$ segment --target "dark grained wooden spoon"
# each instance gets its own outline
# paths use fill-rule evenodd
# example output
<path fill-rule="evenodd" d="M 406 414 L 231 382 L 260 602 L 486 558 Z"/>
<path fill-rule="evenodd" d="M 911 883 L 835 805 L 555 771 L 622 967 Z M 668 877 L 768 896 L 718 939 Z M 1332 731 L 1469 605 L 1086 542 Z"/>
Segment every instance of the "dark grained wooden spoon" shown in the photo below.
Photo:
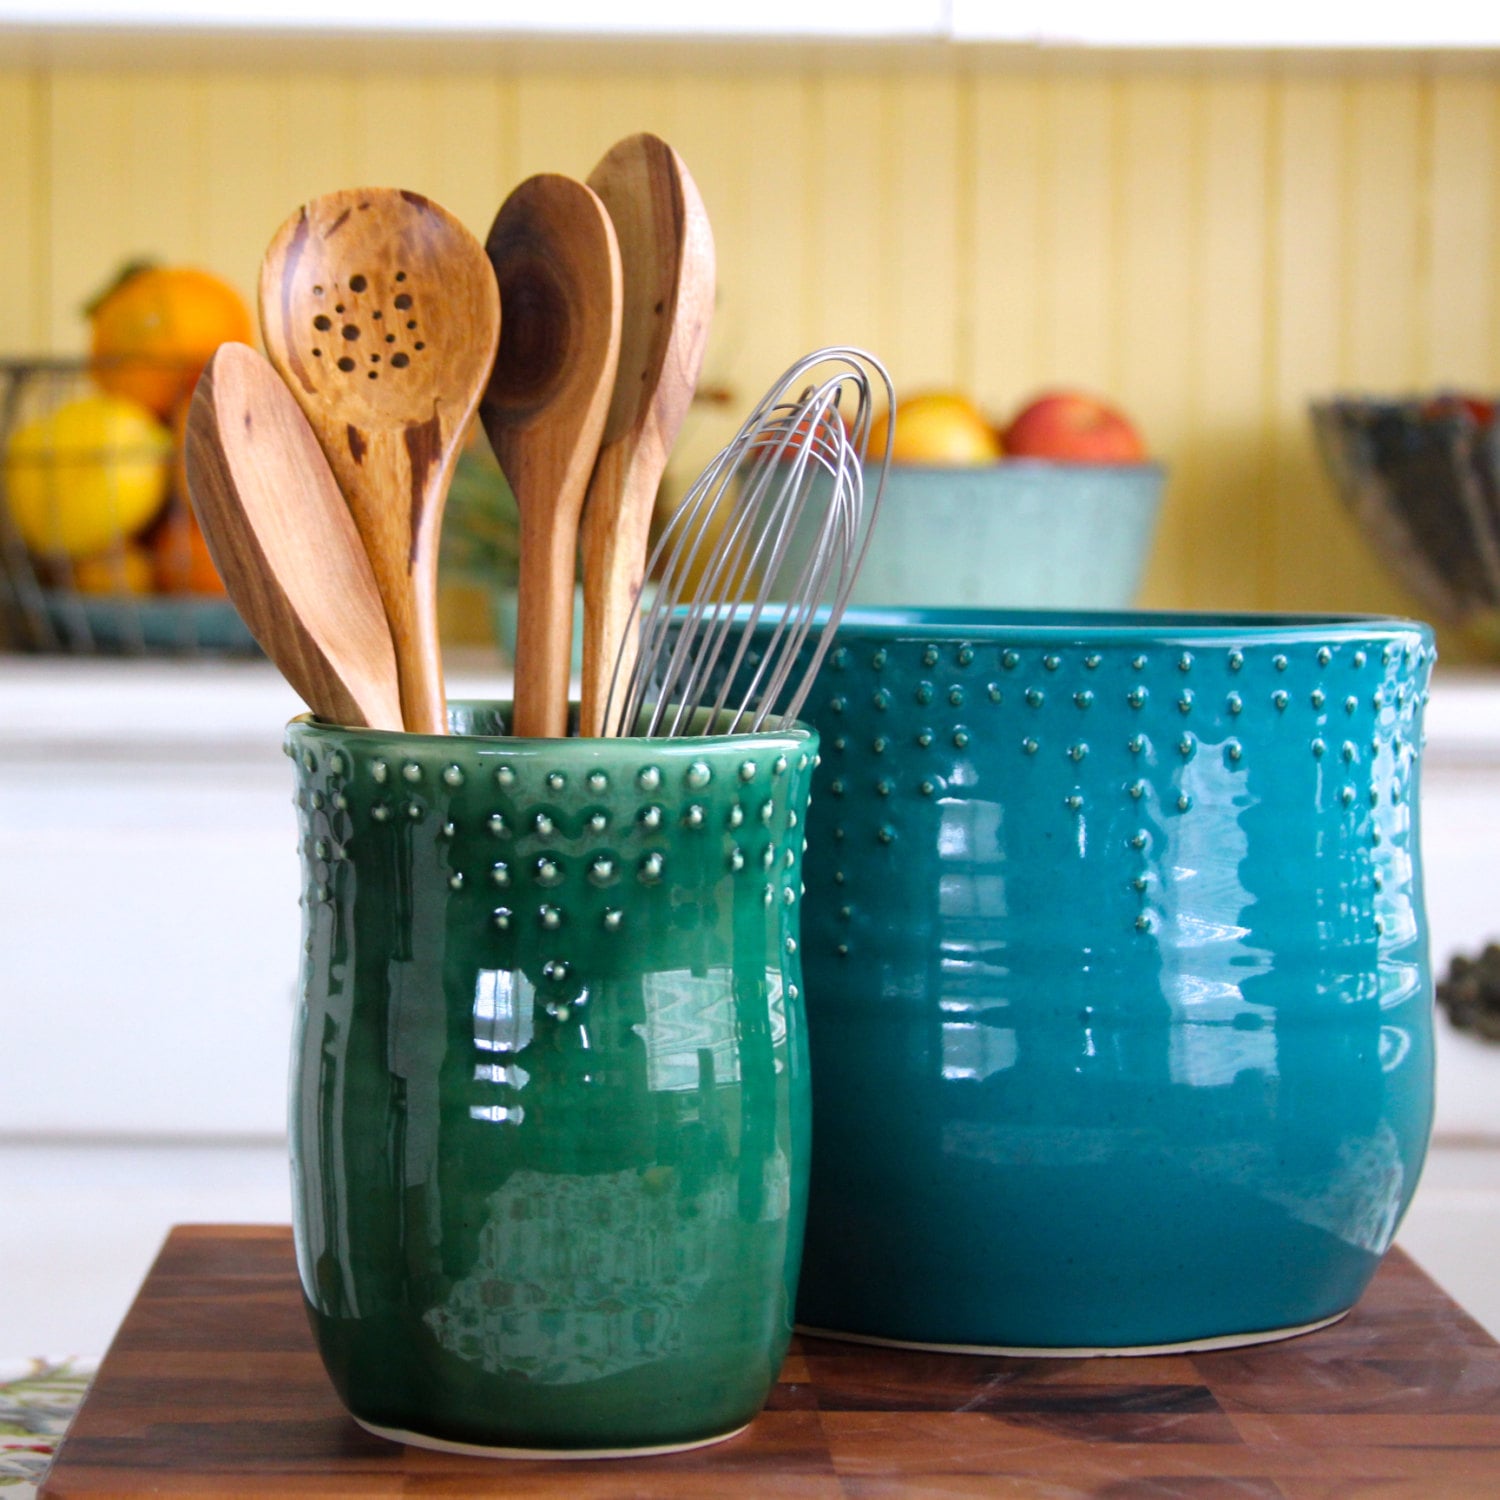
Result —
<path fill-rule="evenodd" d="M 395 651 L 373 571 L 347 506 L 307 418 L 276 372 L 260 354 L 244 345 L 227 342 L 215 353 L 197 384 L 188 415 L 184 456 L 190 497 L 215 565 L 247 627 L 298 694 L 317 716 L 340 724 L 400 730 L 403 726 Z"/>
<path fill-rule="evenodd" d="M 501 206 L 485 244 L 506 310 L 500 349 L 480 409 L 491 445 L 516 499 L 521 527 L 513 730 L 516 735 L 554 737 L 566 734 L 578 524 L 614 387 L 621 332 L 621 272 L 619 252 L 609 214 L 591 188 L 564 176 L 543 173 L 520 184 Z"/>
<path fill-rule="evenodd" d="M 581 523 L 585 613 L 580 734 L 604 734 L 604 708 L 618 659 L 621 686 L 629 680 L 637 631 L 636 602 L 644 574 L 651 519 L 661 479 L 697 384 L 713 309 L 715 286 L 714 244 L 708 217 L 690 173 L 676 152 L 657 136 L 642 133 L 620 140 L 598 163 L 587 180 L 609 212 L 619 242 L 623 279 L 621 350 L 612 399 Z"/>
<path fill-rule="evenodd" d="M 441 516 L 454 463 L 493 363 L 500 327 L 500 305 L 493 272 L 480 244 L 455 218 L 421 195 L 392 189 L 354 189 L 311 200 L 281 227 L 266 253 L 260 276 L 260 316 L 268 355 L 306 414 L 352 512 L 378 582 L 396 651 L 406 729 L 443 734 L 446 718 L 437 625 L 436 576 Z"/>

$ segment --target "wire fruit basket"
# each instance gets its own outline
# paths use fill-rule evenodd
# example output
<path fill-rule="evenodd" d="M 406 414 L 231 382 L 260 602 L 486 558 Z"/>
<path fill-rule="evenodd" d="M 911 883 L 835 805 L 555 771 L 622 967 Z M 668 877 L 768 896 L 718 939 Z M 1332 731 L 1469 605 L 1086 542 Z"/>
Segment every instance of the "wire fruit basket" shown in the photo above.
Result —
<path fill-rule="evenodd" d="M 258 649 L 220 584 L 192 514 L 180 460 L 181 422 L 165 423 L 144 407 L 104 388 L 97 361 L 36 358 L 0 361 L 0 641 L 17 650 L 83 655 L 254 655 Z"/>

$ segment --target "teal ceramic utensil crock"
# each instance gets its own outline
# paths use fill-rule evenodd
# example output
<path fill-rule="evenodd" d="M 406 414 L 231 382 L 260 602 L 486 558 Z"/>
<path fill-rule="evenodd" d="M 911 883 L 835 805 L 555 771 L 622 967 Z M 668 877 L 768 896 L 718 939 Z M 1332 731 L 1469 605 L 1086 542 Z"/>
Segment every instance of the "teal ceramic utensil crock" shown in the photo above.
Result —
<path fill-rule="evenodd" d="M 294 1224 L 302 1286 L 321 1355 L 347 1408 L 367 1428 L 398 1440 L 459 1451 L 584 1456 L 666 1451 L 721 1439 L 752 1420 L 775 1380 L 789 1340 L 805 1210 L 809 1122 L 798 930 L 805 807 L 818 740 L 808 731 L 668 740 L 502 739 L 506 705 L 450 704 L 450 737 L 387 733 L 294 720 L 285 741 L 297 768 L 303 856 L 305 953 L 292 1078 Z"/>
<path fill-rule="evenodd" d="M 825 745 L 809 827 L 804 942 L 815 1120 L 811 1209 L 798 1316 L 803 1324 L 852 1336 L 933 1345 L 1075 1352 L 1241 1343 L 1282 1335 L 1338 1317 L 1357 1301 L 1415 1190 L 1433 1111 L 1431 999 L 1419 866 L 1417 787 L 1422 711 L 1434 648 L 1425 626 L 1375 618 L 851 611 L 807 704 Z"/>

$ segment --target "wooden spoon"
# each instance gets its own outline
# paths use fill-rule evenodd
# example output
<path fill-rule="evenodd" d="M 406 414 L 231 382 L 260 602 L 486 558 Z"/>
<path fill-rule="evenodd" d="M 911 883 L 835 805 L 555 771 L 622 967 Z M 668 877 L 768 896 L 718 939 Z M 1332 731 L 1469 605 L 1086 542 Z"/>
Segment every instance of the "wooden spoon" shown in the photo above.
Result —
<path fill-rule="evenodd" d="M 310 201 L 281 227 L 266 254 L 260 277 L 260 314 L 267 352 L 312 425 L 354 517 L 377 579 L 395 647 L 405 728 L 417 732 L 444 733 L 446 718 L 437 625 L 436 570 L 442 512 L 454 463 L 491 368 L 499 336 L 500 312 L 494 277 L 478 241 L 451 215 L 419 194 L 388 189 L 338 191 Z"/>
<path fill-rule="evenodd" d="M 662 475 L 696 387 L 713 309 L 715 285 L 714 243 L 707 213 L 689 172 L 676 151 L 654 135 L 641 133 L 618 142 L 599 162 L 587 180 L 610 214 L 620 246 L 624 296 L 620 358 L 610 407 L 583 514 L 582 539 L 585 620 L 580 734 L 605 734 L 604 711 L 622 643 L 630 644 L 619 666 L 619 684 L 628 683 L 638 631 L 636 601 L 644 576 L 651 519 Z"/>
<path fill-rule="evenodd" d="M 578 523 L 614 386 L 621 337 L 621 263 L 610 216 L 590 187 L 563 176 L 543 173 L 518 185 L 499 210 L 486 245 L 506 311 L 501 347 L 480 409 L 491 445 L 516 498 L 519 513 L 520 559 L 513 730 L 517 735 L 552 737 L 565 735 Z"/>
<path fill-rule="evenodd" d="M 271 365 L 253 349 L 235 342 L 220 346 L 200 378 L 189 408 L 185 440 L 185 465 L 191 499 L 215 565 L 248 628 L 299 695 L 318 717 L 340 724 L 400 730 L 403 726 L 395 652 L 374 574 L 343 497 L 306 417 Z"/>

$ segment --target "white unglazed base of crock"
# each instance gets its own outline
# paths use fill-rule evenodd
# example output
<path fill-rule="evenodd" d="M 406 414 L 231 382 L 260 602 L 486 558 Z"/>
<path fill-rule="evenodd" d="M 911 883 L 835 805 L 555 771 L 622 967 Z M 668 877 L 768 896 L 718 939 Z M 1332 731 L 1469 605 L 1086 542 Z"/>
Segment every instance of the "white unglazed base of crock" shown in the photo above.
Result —
<path fill-rule="evenodd" d="M 355 1417 L 354 1421 L 371 1434 L 396 1443 L 450 1454 L 498 1459 L 571 1461 L 652 1457 L 685 1452 L 713 1445 L 737 1436 L 747 1430 L 749 1423 L 720 1434 L 687 1442 L 637 1447 L 585 1449 L 537 1448 L 497 1446 L 459 1442 L 396 1428 L 383 1427 Z"/>
<path fill-rule="evenodd" d="M 797 1331 L 808 1336 L 847 1342 L 932 1352 L 1007 1357 L 1080 1359 L 1118 1356 L 1133 1357 L 1219 1351 L 1284 1340 L 1326 1328 L 1346 1316 L 1350 1308 L 1329 1317 L 1304 1324 L 1268 1330 L 1151 1345 L 1096 1347 L 1035 1347 L 946 1343 L 904 1340 L 831 1330 L 798 1324 Z"/>

